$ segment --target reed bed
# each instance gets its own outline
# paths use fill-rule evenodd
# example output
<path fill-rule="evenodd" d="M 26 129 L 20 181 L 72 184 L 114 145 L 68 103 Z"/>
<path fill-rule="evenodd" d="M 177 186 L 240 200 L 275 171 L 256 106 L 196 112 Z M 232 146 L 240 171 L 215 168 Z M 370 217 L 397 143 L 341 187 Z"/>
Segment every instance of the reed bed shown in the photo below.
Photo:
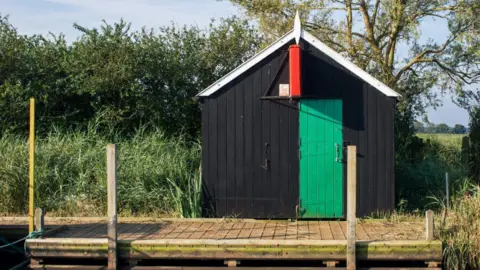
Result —
<path fill-rule="evenodd" d="M 100 216 L 106 214 L 106 155 L 105 151 L 107 143 L 116 143 L 118 147 L 118 185 L 119 213 L 124 216 L 155 216 L 198 217 L 200 213 L 201 180 L 200 175 L 200 144 L 196 142 L 189 142 L 182 136 L 170 138 L 160 131 L 146 132 L 141 129 L 127 139 L 115 134 L 99 134 L 94 129 L 83 132 L 54 131 L 43 138 L 37 139 L 35 162 L 35 198 L 37 206 L 44 207 L 50 215 L 67 216 Z M 28 140 L 24 137 L 6 134 L 0 138 L 0 187 L 0 214 L 5 215 L 23 215 L 27 212 L 28 198 Z"/>

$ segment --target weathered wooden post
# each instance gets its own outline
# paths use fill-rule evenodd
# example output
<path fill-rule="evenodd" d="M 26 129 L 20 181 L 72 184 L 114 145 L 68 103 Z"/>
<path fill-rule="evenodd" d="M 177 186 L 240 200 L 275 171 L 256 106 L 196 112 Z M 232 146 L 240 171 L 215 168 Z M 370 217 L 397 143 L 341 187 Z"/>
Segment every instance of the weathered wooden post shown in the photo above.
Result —
<path fill-rule="evenodd" d="M 117 269 L 117 190 L 116 192 L 117 186 L 116 182 L 117 174 L 116 144 L 107 144 L 107 183 L 108 225 L 108 269 Z"/>
<path fill-rule="evenodd" d="M 352 145 L 347 147 L 347 269 L 351 270 L 356 268 L 356 146 Z"/>
<path fill-rule="evenodd" d="M 35 231 L 44 233 L 44 209 L 42 208 L 36 208 L 35 211 Z M 42 234 L 39 238 L 43 238 Z"/>
<path fill-rule="evenodd" d="M 34 200 L 34 167 L 35 135 L 35 102 L 34 98 L 30 98 L 30 114 L 29 137 L 29 183 L 28 187 L 29 197 L 29 233 L 34 232 L 34 214 L 35 208 L 34 210 L 35 205 Z"/>
<path fill-rule="evenodd" d="M 449 182 L 449 176 L 447 171 L 445 174 L 446 196 L 446 205 L 447 211 L 450 207 L 450 202 L 449 204 L 450 199 Z"/>
<path fill-rule="evenodd" d="M 432 241 L 433 239 L 434 241 L 434 212 L 431 210 L 427 210 L 426 213 L 426 240 Z"/>

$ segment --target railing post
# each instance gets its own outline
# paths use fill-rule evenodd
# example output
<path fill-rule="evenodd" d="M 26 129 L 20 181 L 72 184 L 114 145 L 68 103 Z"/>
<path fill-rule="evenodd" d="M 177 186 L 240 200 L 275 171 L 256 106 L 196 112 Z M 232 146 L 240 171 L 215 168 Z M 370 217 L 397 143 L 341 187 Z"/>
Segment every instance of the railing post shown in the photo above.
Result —
<path fill-rule="evenodd" d="M 432 241 L 433 239 L 434 241 L 434 212 L 431 210 L 427 210 L 426 213 L 426 240 Z"/>
<path fill-rule="evenodd" d="M 447 171 L 445 174 L 446 196 L 446 205 L 447 211 L 450 207 L 450 195 L 449 180 L 449 176 Z"/>
<path fill-rule="evenodd" d="M 44 209 L 42 208 L 36 208 L 35 213 L 35 231 L 44 233 Z M 42 234 L 40 237 L 43 238 Z"/>
<path fill-rule="evenodd" d="M 117 168 L 116 145 L 114 144 L 107 144 L 107 188 L 108 228 L 108 269 L 117 269 L 117 189 L 116 179 L 117 177 Z"/>
<path fill-rule="evenodd" d="M 29 199 L 29 233 L 34 232 L 34 213 L 35 209 L 34 196 L 34 163 L 35 141 L 35 99 L 31 97 L 29 102 L 30 106 L 30 113 L 29 136 L 29 183 L 28 187 Z"/>
<path fill-rule="evenodd" d="M 351 145 L 347 147 L 347 269 L 350 270 L 356 269 L 356 146 Z"/>

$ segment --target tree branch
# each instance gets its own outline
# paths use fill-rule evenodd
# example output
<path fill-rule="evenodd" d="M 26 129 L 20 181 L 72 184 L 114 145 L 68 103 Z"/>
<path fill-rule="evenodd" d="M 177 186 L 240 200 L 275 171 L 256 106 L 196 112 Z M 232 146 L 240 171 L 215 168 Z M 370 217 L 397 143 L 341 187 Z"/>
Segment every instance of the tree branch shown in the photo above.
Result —
<path fill-rule="evenodd" d="M 382 53 L 375 38 L 374 33 L 374 28 L 370 20 L 370 17 L 368 12 L 368 8 L 366 3 L 365 0 L 360 0 L 360 10 L 364 20 L 365 28 L 367 35 L 367 40 L 371 46 L 374 53 L 375 53 L 376 57 L 379 62 L 379 64 L 384 65 L 384 61 L 382 61 Z"/>
<path fill-rule="evenodd" d="M 435 54 L 442 53 L 446 49 L 448 45 L 452 43 L 455 38 L 455 35 L 452 35 L 451 37 L 447 39 L 443 45 L 438 49 L 426 49 L 416 56 L 406 65 L 398 72 L 394 79 L 394 82 L 397 82 L 406 70 L 407 70 L 415 64 L 418 63 L 422 62 L 426 62 L 424 58 L 423 57 L 429 54 Z M 432 60 L 434 59 L 429 59 Z"/>
<path fill-rule="evenodd" d="M 374 8 L 372 16 L 372 23 L 374 27 L 376 24 L 376 20 L 377 16 L 381 1 L 379 0 L 377 0 L 374 6 Z"/>
<path fill-rule="evenodd" d="M 353 43 L 352 34 L 352 17 L 353 19 L 352 13 L 352 9 L 351 0 L 346 0 L 346 5 L 345 3 L 346 11 L 347 11 L 346 14 L 347 19 L 346 26 L 346 35 L 345 35 L 347 43 L 349 47 L 349 53 L 352 55 L 356 54 L 355 53 L 355 48 Z"/>

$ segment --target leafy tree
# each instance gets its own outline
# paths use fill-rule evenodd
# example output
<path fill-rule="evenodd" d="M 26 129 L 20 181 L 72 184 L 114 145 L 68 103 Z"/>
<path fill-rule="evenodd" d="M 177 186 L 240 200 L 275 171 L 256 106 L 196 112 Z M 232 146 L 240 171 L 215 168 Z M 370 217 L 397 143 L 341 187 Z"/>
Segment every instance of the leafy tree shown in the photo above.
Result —
<path fill-rule="evenodd" d="M 480 122 L 480 107 L 476 106 L 471 109 L 470 112 L 469 133 L 470 143 L 469 159 L 470 167 L 470 176 L 478 182 L 479 184 L 480 180 Z"/>
<path fill-rule="evenodd" d="M 466 128 L 465 126 L 460 124 L 456 124 L 453 128 L 453 132 L 456 134 L 465 134 L 466 132 Z"/>
<path fill-rule="evenodd" d="M 399 108 L 401 112 L 408 110 L 423 112 L 426 100 L 433 104 L 437 104 L 433 90 L 438 87 L 460 93 L 469 85 L 479 81 L 480 73 L 478 66 L 480 59 L 480 43 L 475 41 L 476 28 L 480 26 L 480 17 L 476 15 L 480 10 L 480 3 L 476 0 L 464 0 L 458 1 L 446 0 L 424 1 L 400 0 L 329 0 L 325 1 L 309 0 L 275 0 L 263 1 L 241 0 L 229 0 L 234 4 L 244 9 L 247 15 L 257 19 L 261 30 L 271 39 L 282 35 L 292 27 L 292 19 L 296 10 L 299 10 L 305 28 L 335 50 L 348 57 L 359 66 L 373 74 L 379 79 L 402 94 L 403 98 Z M 419 38 L 421 23 L 427 20 L 441 20 L 448 24 L 449 35 L 439 43 L 432 41 L 421 42 Z M 399 49 L 408 48 L 408 58 L 399 59 Z"/>
<path fill-rule="evenodd" d="M 428 123 L 425 129 L 426 131 L 426 133 L 436 133 L 436 125 L 433 123 Z"/>
<path fill-rule="evenodd" d="M 450 131 L 450 127 L 447 125 L 443 123 L 436 125 L 436 133 L 449 133 Z"/>
<path fill-rule="evenodd" d="M 419 121 L 415 121 L 414 124 L 414 128 L 415 132 L 419 133 L 423 133 L 425 132 L 425 128 L 423 123 Z"/>
<path fill-rule="evenodd" d="M 199 106 L 193 99 L 195 94 L 237 66 L 256 51 L 262 39 L 254 28 L 246 21 L 234 17 L 211 23 L 208 28 L 170 26 L 153 30 L 130 31 L 130 24 L 122 20 L 113 24 L 103 23 L 102 27 L 90 29 L 75 24 L 74 26 L 82 35 L 75 41 L 67 45 L 63 36 L 21 36 L 8 21 L 8 17 L 0 17 L 0 133 L 7 131 L 22 133 L 27 130 L 28 118 L 28 98 L 34 96 L 37 100 L 37 112 L 39 123 L 39 134 L 45 134 L 54 125 L 66 128 L 79 128 L 94 120 L 96 128 L 114 128 L 119 132 L 128 133 L 141 125 L 148 125 L 152 128 L 159 128 L 169 134 L 186 133 L 195 137 L 199 130 Z"/>

